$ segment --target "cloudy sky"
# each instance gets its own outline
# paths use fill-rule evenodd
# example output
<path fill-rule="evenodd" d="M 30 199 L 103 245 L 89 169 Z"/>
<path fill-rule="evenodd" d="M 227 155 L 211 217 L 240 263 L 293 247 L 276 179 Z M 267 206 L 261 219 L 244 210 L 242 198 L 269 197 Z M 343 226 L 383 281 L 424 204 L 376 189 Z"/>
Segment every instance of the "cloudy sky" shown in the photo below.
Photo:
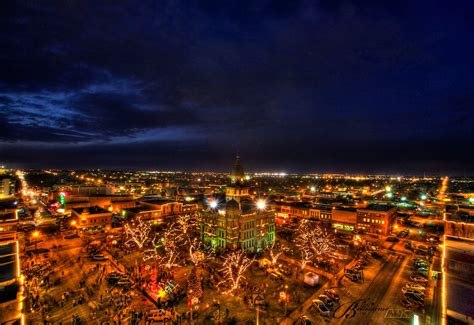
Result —
<path fill-rule="evenodd" d="M 0 9 L 0 163 L 18 167 L 154 169 L 177 170 L 227 170 L 238 151 L 246 169 L 255 171 L 385 173 L 474 174 L 473 126 L 474 120 L 474 6 L 472 1 L 353 1 L 349 0 L 299 1 L 88 1 L 1 1 Z"/>

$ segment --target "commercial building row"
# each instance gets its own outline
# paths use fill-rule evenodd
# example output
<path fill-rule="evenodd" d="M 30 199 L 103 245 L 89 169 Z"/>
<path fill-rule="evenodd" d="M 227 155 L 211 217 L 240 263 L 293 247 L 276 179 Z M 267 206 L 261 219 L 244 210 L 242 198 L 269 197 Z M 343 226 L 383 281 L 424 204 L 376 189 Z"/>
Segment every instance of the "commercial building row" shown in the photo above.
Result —
<path fill-rule="evenodd" d="M 123 198 L 118 200 L 110 196 L 107 197 L 91 197 L 86 201 L 73 201 L 66 204 L 66 208 L 70 209 L 74 224 L 79 228 L 98 228 L 112 226 L 113 217 L 114 213 L 118 215 L 123 219 L 127 220 L 135 218 L 140 218 L 145 221 L 149 221 L 156 224 L 166 222 L 178 215 L 189 213 L 197 210 L 198 205 L 193 203 L 159 199 L 144 200 L 138 201 Z"/>
<path fill-rule="evenodd" d="M 282 225 L 295 223 L 301 219 L 308 219 L 331 223 L 333 228 L 350 232 L 355 230 L 364 232 L 387 235 L 392 231 L 392 228 L 396 221 L 396 214 L 397 208 L 390 205 L 370 204 L 364 207 L 352 207 L 336 206 L 312 204 L 303 202 L 294 202 L 290 203 L 284 202 L 276 202 L 273 204 L 275 211 L 275 222 Z"/>

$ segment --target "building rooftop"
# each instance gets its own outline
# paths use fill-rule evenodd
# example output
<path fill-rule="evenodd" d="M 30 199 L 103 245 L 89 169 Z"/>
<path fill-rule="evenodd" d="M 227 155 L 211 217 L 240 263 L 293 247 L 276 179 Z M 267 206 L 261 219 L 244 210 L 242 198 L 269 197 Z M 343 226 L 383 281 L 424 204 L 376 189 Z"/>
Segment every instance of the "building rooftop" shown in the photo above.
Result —
<path fill-rule="evenodd" d="M 123 211 L 131 212 L 132 213 L 136 213 L 152 211 L 158 211 L 156 210 L 151 208 L 140 206 L 142 207 L 138 207 L 123 209 Z"/>
<path fill-rule="evenodd" d="M 369 210 L 382 212 L 386 212 L 394 208 L 394 206 L 388 205 L 373 204 L 369 204 L 366 208 L 362 208 L 359 210 Z"/>
<path fill-rule="evenodd" d="M 161 205 L 176 202 L 176 200 L 162 199 L 149 199 L 147 200 L 142 200 L 139 202 L 143 203 L 154 204 Z"/>
<path fill-rule="evenodd" d="M 343 207 L 339 206 L 334 208 L 336 209 L 335 210 L 345 211 L 350 212 L 356 212 L 357 210 L 356 208 L 352 207 Z"/>
<path fill-rule="evenodd" d="M 78 214 L 82 214 L 87 212 L 90 214 L 97 214 L 108 213 L 109 211 L 97 206 L 91 206 L 93 207 L 79 208 L 73 208 L 72 210 L 76 212 Z"/>
<path fill-rule="evenodd" d="M 332 210 L 332 206 L 328 205 L 318 204 L 316 204 L 311 208 L 323 211 L 330 211 Z"/>

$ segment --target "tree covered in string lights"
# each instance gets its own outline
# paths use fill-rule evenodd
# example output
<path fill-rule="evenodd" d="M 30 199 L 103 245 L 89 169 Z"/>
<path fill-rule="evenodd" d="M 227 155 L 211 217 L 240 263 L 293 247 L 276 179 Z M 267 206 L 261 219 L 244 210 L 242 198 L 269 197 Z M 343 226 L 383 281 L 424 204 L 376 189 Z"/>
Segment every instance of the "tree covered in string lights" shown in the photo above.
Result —
<path fill-rule="evenodd" d="M 124 229 L 128 239 L 127 243 L 128 242 L 133 242 L 141 249 L 150 241 L 151 227 L 150 225 L 142 220 L 140 216 L 136 220 L 125 224 Z"/>
<path fill-rule="evenodd" d="M 281 245 L 279 245 L 274 241 L 272 241 L 268 243 L 267 242 L 266 247 L 270 256 L 271 261 L 272 265 L 275 265 L 278 261 L 279 257 L 284 253 L 285 249 L 285 247 Z"/>
<path fill-rule="evenodd" d="M 199 214 L 193 213 L 179 216 L 176 220 L 176 226 L 181 232 L 180 243 L 180 247 L 184 248 L 188 251 L 182 254 L 187 254 L 194 265 L 198 264 L 204 260 L 206 255 L 205 251 L 202 249 L 202 244 L 199 235 Z"/>
<path fill-rule="evenodd" d="M 296 233 L 295 243 L 298 248 L 301 258 L 302 270 L 309 261 L 313 262 L 317 259 L 326 257 L 331 253 L 335 251 L 335 241 L 333 235 L 320 225 L 303 220 L 300 223 Z"/>
<path fill-rule="evenodd" d="M 255 258 L 249 259 L 246 255 L 244 251 L 241 250 L 230 253 L 226 258 L 220 270 L 223 274 L 223 278 L 218 284 L 218 288 L 225 294 L 233 294 L 233 292 L 239 288 L 241 281 L 245 279 L 244 273 L 253 262 L 254 262 Z"/>
<path fill-rule="evenodd" d="M 199 264 L 205 257 L 205 252 L 200 249 L 202 246 L 198 234 L 198 224 L 196 215 L 192 215 L 186 215 L 178 216 L 175 222 L 171 223 L 164 231 L 161 238 L 155 237 L 152 241 L 152 248 L 145 250 L 143 258 L 146 262 L 146 260 L 154 259 L 158 264 L 168 268 L 179 266 L 188 255 L 194 265 Z"/>

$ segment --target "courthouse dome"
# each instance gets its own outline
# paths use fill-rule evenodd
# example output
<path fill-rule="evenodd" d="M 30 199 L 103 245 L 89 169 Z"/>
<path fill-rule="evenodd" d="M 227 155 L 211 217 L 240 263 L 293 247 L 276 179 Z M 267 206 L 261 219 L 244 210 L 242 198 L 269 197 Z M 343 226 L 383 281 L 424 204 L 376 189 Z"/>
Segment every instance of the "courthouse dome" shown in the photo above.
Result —
<path fill-rule="evenodd" d="M 238 202 L 236 200 L 232 199 L 227 202 L 225 207 L 226 213 L 233 212 L 240 212 L 240 206 Z"/>

